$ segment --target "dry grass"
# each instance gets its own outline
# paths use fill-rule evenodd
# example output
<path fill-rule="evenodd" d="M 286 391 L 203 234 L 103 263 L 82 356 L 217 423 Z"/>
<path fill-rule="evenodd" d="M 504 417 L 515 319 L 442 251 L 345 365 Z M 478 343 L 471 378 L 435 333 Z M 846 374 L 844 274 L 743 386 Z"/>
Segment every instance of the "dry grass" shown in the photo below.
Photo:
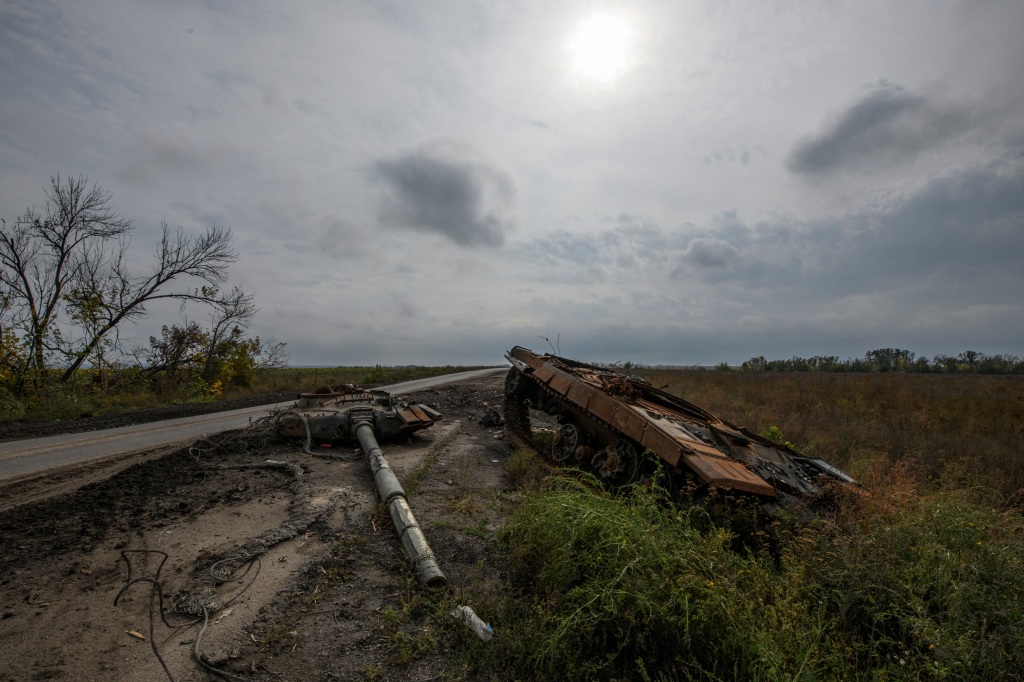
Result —
<path fill-rule="evenodd" d="M 779 374 L 683 370 L 645 372 L 644 377 L 732 422 L 762 434 L 773 425 L 802 451 L 821 456 L 862 478 L 878 459 L 888 463 L 907 462 L 929 487 L 940 487 L 948 483 L 982 485 L 1012 496 L 1024 487 L 1024 376 L 791 373 Z"/>

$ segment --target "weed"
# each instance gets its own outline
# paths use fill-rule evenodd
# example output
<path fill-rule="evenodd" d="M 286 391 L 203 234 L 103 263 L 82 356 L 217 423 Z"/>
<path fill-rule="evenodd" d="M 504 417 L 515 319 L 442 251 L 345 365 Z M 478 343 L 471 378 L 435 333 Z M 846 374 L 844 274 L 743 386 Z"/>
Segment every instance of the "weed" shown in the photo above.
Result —
<path fill-rule="evenodd" d="M 486 541 L 492 538 L 494 534 L 487 526 L 486 522 L 482 521 L 478 521 L 468 525 L 462 530 L 467 534 L 477 537 Z"/>
<path fill-rule="evenodd" d="M 526 448 L 515 450 L 505 461 L 504 470 L 512 479 L 515 485 L 522 488 L 535 489 L 539 484 L 541 478 L 539 460 L 534 450 Z"/>
<path fill-rule="evenodd" d="M 470 495 L 466 495 L 458 499 L 450 499 L 446 501 L 444 505 L 446 510 L 450 512 L 470 516 L 474 516 L 483 509 L 483 505 Z"/>
<path fill-rule="evenodd" d="M 396 626 L 403 622 L 400 616 L 400 613 L 390 606 L 386 606 L 381 612 L 381 618 L 386 625 Z"/>
<path fill-rule="evenodd" d="M 400 666 L 406 666 L 426 654 L 436 649 L 437 642 L 429 628 L 418 634 L 410 634 L 400 630 L 393 633 L 392 640 L 393 645 L 392 656 L 394 663 Z"/>
<path fill-rule="evenodd" d="M 558 478 L 525 499 L 503 532 L 513 590 L 498 596 L 491 608 L 501 622 L 502 648 L 483 648 L 466 641 L 467 665 L 506 670 L 511 677 L 576 680 L 611 679 L 843 679 L 874 675 L 885 679 L 968 678 L 990 679 L 1024 670 L 1024 626 L 1016 615 L 1024 611 L 1024 522 L 1014 513 L 993 511 L 993 494 L 975 489 L 921 492 L 909 467 L 890 467 L 878 479 L 890 482 L 869 494 L 838 492 L 834 516 L 806 521 L 795 515 L 777 517 L 768 530 L 774 537 L 774 553 L 737 546 L 731 525 L 670 505 L 658 489 L 634 486 L 628 495 L 611 496 L 587 479 Z"/>

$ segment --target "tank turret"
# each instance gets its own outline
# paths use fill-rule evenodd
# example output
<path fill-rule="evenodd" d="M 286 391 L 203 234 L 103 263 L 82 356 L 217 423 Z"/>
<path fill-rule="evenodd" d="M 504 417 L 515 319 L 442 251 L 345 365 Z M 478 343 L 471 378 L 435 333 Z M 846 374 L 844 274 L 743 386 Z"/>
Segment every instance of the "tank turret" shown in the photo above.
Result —
<path fill-rule="evenodd" d="M 353 442 L 357 440 L 355 429 L 359 423 L 371 422 L 376 438 L 381 441 L 394 440 L 431 426 L 442 419 L 442 415 L 427 405 L 410 403 L 392 396 L 386 391 L 345 385 L 338 387 L 325 386 L 312 392 L 302 393 L 294 407 L 278 419 L 279 432 L 286 437 L 303 438 L 309 436 L 314 443 Z"/>

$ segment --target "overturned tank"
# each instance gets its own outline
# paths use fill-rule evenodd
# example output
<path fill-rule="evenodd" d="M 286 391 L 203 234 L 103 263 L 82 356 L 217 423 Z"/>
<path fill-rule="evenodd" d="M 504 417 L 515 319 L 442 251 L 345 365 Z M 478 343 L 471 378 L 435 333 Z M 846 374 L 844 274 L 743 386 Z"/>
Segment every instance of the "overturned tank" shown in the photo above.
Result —
<path fill-rule="evenodd" d="M 768 498 L 811 497 L 820 494 L 825 480 L 856 485 L 851 477 L 820 458 L 808 457 L 728 422 L 687 401 L 656 388 L 644 380 L 549 354 L 539 355 L 518 345 L 505 355 L 512 365 L 505 382 L 505 415 L 507 431 L 522 445 L 531 444 L 530 408 L 555 416 L 559 424 L 548 455 L 557 464 L 588 469 L 612 488 L 653 477 L 659 471 L 670 489 L 689 483 Z"/>
<path fill-rule="evenodd" d="M 443 418 L 440 413 L 426 405 L 409 403 L 384 391 L 346 385 L 338 387 L 325 386 L 312 392 L 302 393 L 294 407 L 278 418 L 278 430 L 284 437 L 309 438 L 316 443 L 356 442 L 356 427 L 361 423 L 371 423 L 376 438 L 381 441 L 394 440 L 431 426 Z"/>

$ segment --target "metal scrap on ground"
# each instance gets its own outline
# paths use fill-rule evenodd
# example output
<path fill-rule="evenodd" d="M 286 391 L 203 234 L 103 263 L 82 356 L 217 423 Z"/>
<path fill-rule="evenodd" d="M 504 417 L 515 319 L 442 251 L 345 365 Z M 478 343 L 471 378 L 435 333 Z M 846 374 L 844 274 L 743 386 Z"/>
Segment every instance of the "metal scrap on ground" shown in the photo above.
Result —
<path fill-rule="evenodd" d="M 325 387 L 313 392 L 301 394 L 295 407 L 278 417 L 279 432 L 286 437 L 305 437 L 307 450 L 311 441 L 324 444 L 358 441 L 370 465 L 379 497 L 388 510 L 405 553 L 423 585 L 432 588 L 444 587 L 448 583 L 436 560 L 408 503 L 406 494 L 378 445 L 378 440 L 392 440 L 431 426 L 442 419 L 442 414 L 423 404 L 410 404 L 380 390 L 369 390 L 347 385 L 339 388 Z"/>

